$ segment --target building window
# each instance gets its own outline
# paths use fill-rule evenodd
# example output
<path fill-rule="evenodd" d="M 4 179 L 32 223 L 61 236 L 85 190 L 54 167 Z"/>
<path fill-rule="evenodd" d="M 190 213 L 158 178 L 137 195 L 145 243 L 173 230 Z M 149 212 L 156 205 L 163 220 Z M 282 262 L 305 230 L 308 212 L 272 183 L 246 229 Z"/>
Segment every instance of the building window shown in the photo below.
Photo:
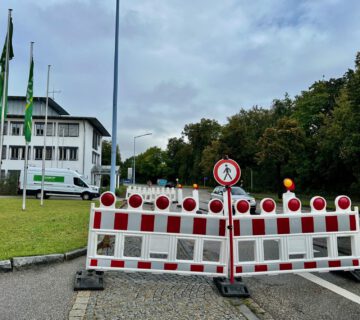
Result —
<path fill-rule="evenodd" d="M 25 151 L 25 147 L 23 146 L 10 146 L 10 159 L 13 160 L 22 160 L 24 159 Z M 30 151 L 30 148 L 29 149 Z"/>
<path fill-rule="evenodd" d="M 43 122 L 36 122 L 35 125 L 35 132 L 36 136 L 42 136 L 44 135 L 44 131 L 45 123 Z M 54 123 L 52 122 L 48 122 L 47 125 L 47 136 L 53 136 L 54 134 Z"/>
<path fill-rule="evenodd" d="M 42 153 L 43 147 L 34 147 L 34 160 L 41 160 L 42 158 Z"/>
<path fill-rule="evenodd" d="M 22 131 L 23 127 L 23 123 L 21 122 L 11 122 L 10 127 L 11 125 L 11 135 L 16 136 L 18 136 L 22 135 L 23 129 Z"/>
<path fill-rule="evenodd" d="M 100 155 L 95 152 L 92 152 L 92 164 L 96 165 L 100 165 Z"/>
<path fill-rule="evenodd" d="M 58 134 L 58 136 L 71 137 L 78 137 L 79 135 L 79 124 L 77 123 L 59 123 Z"/>
<path fill-rule="evenodd" d="M 92 145 L 93 149 L 98 150 L 98 147 L 100 146 L 101 138 L 101 137 L 94 129 L 93 134 L 93 138 Z"/>
<path fill-rule="evenodd" d="M 73 147 L 69 148 L 69 160 L 71 161 L 75 161 L 79 159 L 77 159 L 78 153 L 78 148 L 76 147 Z"/>
<path fill-rule="evenodd" d="M 42 160 L 43 151 L 43 147 L 41 146 L 37 146 L 35 147 L 34 148 L 34 160 Z M 46 148 L 45 160 L 52 160 L 53 158 L 54 151 L 54 147 L 48 146 Z"/>
<path fill-rule="evenodd" d="M 43 136 L 44 132 L 44 123 L 35 123 L 35 132 L 36 136 Z"/>
<path fill-rule="evenodd" d="M 6 159 L 6 154 L 7 148 L 4 144 L 2 147 L 2 159 Z"/>
<path fill-rule="evenodd" d="M 8 129 L 8 124 L 6 120 L 4 123 L 3 131 L 3 135 L 7 135 Z"/>
<path fill-rule="evenodd" d="M 78 147 L 59 147 L 59 160 L 77 161 L 78 159 Z"/>

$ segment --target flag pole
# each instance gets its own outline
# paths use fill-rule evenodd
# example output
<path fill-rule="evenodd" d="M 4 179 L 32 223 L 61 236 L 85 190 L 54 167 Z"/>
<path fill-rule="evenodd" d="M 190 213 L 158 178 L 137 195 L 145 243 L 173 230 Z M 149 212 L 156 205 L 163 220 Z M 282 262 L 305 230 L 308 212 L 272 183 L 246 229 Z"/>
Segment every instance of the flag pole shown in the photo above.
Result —
<path fill-rule="evenodd" d="M 5 63 L 4 80 L 3 87 L 2 104 L 1 113 L 0 134 L 1 135 L 0 142 L 0 181 L 2 178 L 1 174 L 2 164 L 2 153 L 3 149 L 4 133 L 3 131 L 4 125 L 5 110 L 7 98 L 8 75 L 9 64 L 9 60 L 10 48 L 9 49 L 10 41 L 10 31 L 11 15 L 12 9 L 9 9 L 8 16 L 8 23 L 6 41 L 6 56 Z"/>
<path fill-rule="evenodd" d="M 25 136 L 26 145 L 25 143 L 25 153 L 24 170 L 23 189 L 23 195 L 22 210 L 26 210 L 26 197 L 27 179 L 28 159 L 28 151 L 29 143 Z M 30 45 L 30 71 L 31 69 L 32 62 L 33 58 L 33 46 L 34 42 L 31 42 Z M 27 91 L 27 97 L 26 97 L 28 100 L 28 93 Z M 26 101 L 26 104 L 28 104 L 28 101 Z M 25 122 L 24 121 L 26 127 L 26 120 Z"/>
<path fill-rule="evenodd" d="M 44 194 L 44 190 L 45 170 L 45 165 L 46 149 L 46 145 L 47 125 L 48 108 L 49 92 L 49 87 L 50 71 L 51 65 L 48 65 L 47 82 L 46 104 L 45 111 L 45 115 L 44 134 L 44 143 L 42 157 L 42 172 L 41 191 L 41 207 L 43 204 Z"/>

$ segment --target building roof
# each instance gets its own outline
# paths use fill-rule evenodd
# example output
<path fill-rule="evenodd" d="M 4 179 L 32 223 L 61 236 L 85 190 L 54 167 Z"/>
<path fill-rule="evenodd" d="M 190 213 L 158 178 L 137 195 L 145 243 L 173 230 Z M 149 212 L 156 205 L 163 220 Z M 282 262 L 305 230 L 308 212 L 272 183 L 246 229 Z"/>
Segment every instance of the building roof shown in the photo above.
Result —
<path fill-rule="evenodd" d="M 56 102 L 51 98 L 49 96 L 49 106 L 55 110 L 59 115 L 69 115 L 69 113 L 65 110 Z M 26 101 L 26 97 L 22 96 L 10 96 L 9 95 L 8 100 L 23 101 L 25 105 Z M 33 97 L 33 101 L 36 102 L 36 101 L 46 103 L 46 97 Z"/>
<path fill-rule="evenodd" d="M 86 120 L 92 124 L 94 128 L 96 128 L 102 136 L 106 137 L 110 137 L 111 135 L 110 134 L 96 117 L 86 117 L 72 116 L 66 115 L 64 116 L 48 116 L 48 120 L 61 120 L 65 121 L 72 120 Z M 21 115 L 14 115 L 8 114 L 7 117 L 10 118 L 18 118 L 22 119 L 25 117 Z M 33 116 L 33 119 L 43 119 L 46 117 L 42 116 Z"/>

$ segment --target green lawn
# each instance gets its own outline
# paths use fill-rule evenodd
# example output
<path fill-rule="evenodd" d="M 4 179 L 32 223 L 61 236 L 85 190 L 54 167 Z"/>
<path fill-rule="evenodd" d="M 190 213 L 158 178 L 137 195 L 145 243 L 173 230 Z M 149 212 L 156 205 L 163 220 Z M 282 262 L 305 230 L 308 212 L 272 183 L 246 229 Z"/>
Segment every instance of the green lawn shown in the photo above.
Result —
<path fill-rule="evenodd" d="M 0 198 L 0 260 L 7 259 L 18 256 L 24 256 L 39 255 L 55 253 L 62 253 L 86 246 L 87 242 L 88 225 L 91 202 L 78 200 L 46 200 L 43 207 L 40 206 L 40 201 L 35 199 L 27 199 L 27 208 L 25 212 L 21 210 L 22 202 L 22 198 Z"/>

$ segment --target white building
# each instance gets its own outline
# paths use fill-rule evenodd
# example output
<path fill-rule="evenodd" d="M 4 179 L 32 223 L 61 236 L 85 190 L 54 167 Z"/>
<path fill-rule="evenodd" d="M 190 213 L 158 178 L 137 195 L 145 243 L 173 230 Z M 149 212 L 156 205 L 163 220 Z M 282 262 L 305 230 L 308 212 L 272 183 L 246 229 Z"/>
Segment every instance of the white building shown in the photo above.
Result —
<path fill-rule="evenodd" d="M 100 185 L 101 159 L 101 152 L 102 138 L 111 136 L 105 128 L 95 117 L 80 117 L 72 116 L 53 100 L 49 98 L 48 119 L 46 142 L 46 167 L 67 168 L 75 170 L 84 176 L 86 180 L 93 184 Z M 1 174 L 6 174 L 19 173 L 24 167 L 25 145 L 25 140 L 23 132 L 24 122 L 25 97 L 10 96 L 8 100 L 8 113 L 4 128 L 4 133 Z M 44 127 L 46 98 L 40 97 L 34 98 L 33 109 L 33 118 L 32 137 L 29 147 L 29 166 L 34 166 L 41 167 L 42 163 L 42 151 L 44 143 Z"/>

